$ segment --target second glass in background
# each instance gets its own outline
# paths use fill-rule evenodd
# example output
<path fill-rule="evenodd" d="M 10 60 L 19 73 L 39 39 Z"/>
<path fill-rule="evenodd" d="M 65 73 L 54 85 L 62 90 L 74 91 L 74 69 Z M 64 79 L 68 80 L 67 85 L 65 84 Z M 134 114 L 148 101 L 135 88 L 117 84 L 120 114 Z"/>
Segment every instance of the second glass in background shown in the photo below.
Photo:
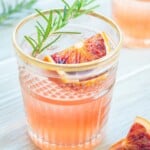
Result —
<path fill-rule="evenodd" d="M 150 48 L 150 7 L 150 0 L 112 0 L 112 14 L 114 19 L 118 24 L 122 30 L 124 35 L 124 45 L 125 47 L 136 48 Z"/>

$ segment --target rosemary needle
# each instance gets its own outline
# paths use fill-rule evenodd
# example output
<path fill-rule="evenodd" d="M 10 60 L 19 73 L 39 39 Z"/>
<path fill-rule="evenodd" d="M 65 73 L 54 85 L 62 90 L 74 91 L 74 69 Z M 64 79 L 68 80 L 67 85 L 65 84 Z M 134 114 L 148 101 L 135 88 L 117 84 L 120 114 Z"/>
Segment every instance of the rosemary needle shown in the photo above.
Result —
<path fill-rule="evenodd" d="M 90 12 L 94 9 L 98 7 L 98 5 L 94 5 L 95 0 L 74 0 L 74 1 L 71 6 L 66 0 L 60 0 L 64 3 L 64 7 L 63 11 L 61 10 L 50 10 L 48 16 L 42 12 L 37 9 L 36 10 L 40 17 L 46 22 L 46 26 L 43 26 L 38 20 L 36 23 L 35 27 L 36 31 L 36 35 L 35 40 L 33 37 L 29 36 L 24 36 L 27 42 L 31 45 L 32 49 L 32 56 L 34 57 L 39 54 L 45 50 L 57 41 L 61 36 L 61 34 L 79 34 L 79 32 L 73 32 L 69 31 L 63 32 L 59 31 L 61 29 L 66 25 L 67 25 L 70 20 L 80 16 L 84 14 L 86 14 Z M 48 43 L 47 40 L 52 34 L 57 34 L 55 33 L 59 34 L 53 40 Z"/>
<path fill-rule="evenodd" d="M 18 2 L 17 0 L 15 4 L 16 5 L 9 4 L 5 2 L 3 1 L 5 0 L 1 0 L 1 4 L 2 10 L 0 13 L 0 24 L 1 24 L 10 19 L 11 16 L 20 12 L 23 10 L 31 8 L 36 2 L 38 0 L 22 0 Z"/>

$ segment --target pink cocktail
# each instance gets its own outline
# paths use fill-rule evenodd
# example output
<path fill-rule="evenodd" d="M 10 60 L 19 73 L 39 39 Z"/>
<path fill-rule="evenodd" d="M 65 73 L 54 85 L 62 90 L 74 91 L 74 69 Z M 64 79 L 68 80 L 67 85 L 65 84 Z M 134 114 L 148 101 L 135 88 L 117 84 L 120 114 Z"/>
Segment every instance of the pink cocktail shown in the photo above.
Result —
<path fill-rule="evenodd" d="M 33 22 L 41 18 L 38 16 L 31 16 L 23 20 L 17 27 L 14 33 L 14 44 L 18 56 L 19 72 L 21 87 L 27 118 L 28 132 L 32 140 L 37 146 L 43 150 L 91 150 L 96 148 L 100 143 L 103 137 L 104 128 L 108 117 L 113 88 L 115 81 L 119 51 L 121 43 L 121 37 L 119 29 L 112 21 L 97 13 L 92 14 L 84 15 L 80 19 L 72 21 L 66 28 L 76 30 L 84 34 L 78 35 L 63 35 L 61 39 L 58 42 L 57 49 L 63 49 L 66 43 L 63 41 L 67 41 L 67 44 L 72 45 L 83 38 L 85 39 L 94 34 L 104 31 L 106 32 L 109 38 L 110 50 L 108 54 L 102 58 L 97 60 L 84 63 L 74 64 L 55 64 L 50 62 L 46 62 L 41 59 L 42 56 L 35 58 L 29 55 L 30 48 L 23 40 L 23 33 L 35 35 L 32 32 Z M 91 29 L 86 22 L 87 18 L 89 19 L 91 25 Z M 30 25 L 31 30 L 28 29 Z"/>

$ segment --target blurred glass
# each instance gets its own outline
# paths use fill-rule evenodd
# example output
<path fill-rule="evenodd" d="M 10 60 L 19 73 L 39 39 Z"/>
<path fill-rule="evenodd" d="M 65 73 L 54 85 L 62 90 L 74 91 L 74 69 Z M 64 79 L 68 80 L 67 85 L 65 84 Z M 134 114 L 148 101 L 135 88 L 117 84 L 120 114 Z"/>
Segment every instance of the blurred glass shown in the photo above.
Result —
<path fill-rule="evenodd" d="M 125 47 L 140 48 L 150 48 L 150 0 L 112 0 L 112 12 L 114 20 L 116 21 L 122 30 L 124 35 L 124 45 Z"/>

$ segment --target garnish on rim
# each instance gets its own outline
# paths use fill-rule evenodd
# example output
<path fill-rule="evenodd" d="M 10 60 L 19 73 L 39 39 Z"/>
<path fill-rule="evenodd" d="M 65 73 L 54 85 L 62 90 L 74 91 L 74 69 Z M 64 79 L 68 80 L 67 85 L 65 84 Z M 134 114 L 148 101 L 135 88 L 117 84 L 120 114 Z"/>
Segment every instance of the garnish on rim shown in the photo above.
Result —
<path fill-rule="evenodd" d="M 98 5 L 90 6 L 96 1 L 94 0 L 75 0 L 72 5 L 70 5 L 65 1 L 67 0 L 61 0 L 64 4 L 65 5 L 63 11 L 60 10 L 50 11 L 48 16 L 47 16 L 43 13 L 40 11 L 36 9 L 37 13 L 43 18 L 46 23 L 46 27 L 42 26 L 42 24 L 41 23 L 37 21 L 36 28 L 37 33 L 36 36 L 38 36 L 34 39 L 33 37 L 29 36 L 25 36 L 26 41 L 31 45 L 33 51 L 32 52 L 32 56 L 34 56 L 34 57 L 38 54 L 39 54 L 45 50 L 58 40 L 63 32 L 60 32 L 60 34 L 58 34 L 58 36 L 48 43 L 46 42 L 49 36 L 56 33 L 57 31 L 61 29 L 66 25 L 67 25 L 70 20 L 78 17 L 84 14 L 86 14 L 90 12 L 94 9 L 98 7 Z M 66 33 L 74 34 L 78 34 L 79 33 L 73 32 L 71 32 L 67 31 Z M 45 44 L 46 43 L 48 44 Z"/>

